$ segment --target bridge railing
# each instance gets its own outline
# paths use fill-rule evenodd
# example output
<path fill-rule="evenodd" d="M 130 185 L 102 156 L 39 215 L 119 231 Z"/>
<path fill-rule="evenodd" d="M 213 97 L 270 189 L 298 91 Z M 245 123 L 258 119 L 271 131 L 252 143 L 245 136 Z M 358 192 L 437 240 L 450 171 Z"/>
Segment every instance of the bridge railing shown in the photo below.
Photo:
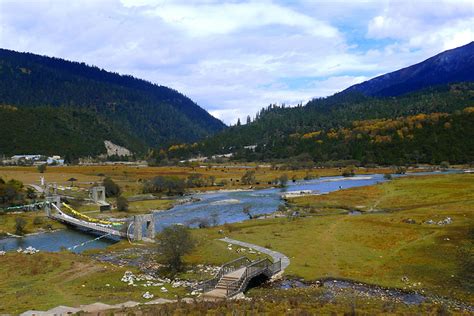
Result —
<path fill-rule="evenodd" d="M 83 221 L 70 217 L 61 216 L 60 214 L 51 214 L 50 217 L 57 220 L 77 226 L 83 227 L 89 229 L 106 233 L 117 236 L 123 236 L 123 233 L 120 231 L 112 228 L 101 226 Z"/>
<path fill-rule="evenodd" d="M 243 256 L 229 262 L 221 266 L 221 267 L 217 274 L 211 279 L 204 281 L 197 285 L 197 288 L 202 290 L 204 292 L 215 288 L 222 276 L 228 273 L 232 272 L 241 268 L 251 263 L 251 260 L 244 256 Z"/>
<path fill-rule="evenodd" d="M 227 298 L 235 295 L 238 293 L 243 291 L 253 277 L 263 273 L 270 277 L 281 270 L 281 258 L 279 261 L 273 262 L 267 258 L 265 258 L 250 263 L 246 268 L 245 271 L 239 279 L 228 284 L 226 291 Z"/>

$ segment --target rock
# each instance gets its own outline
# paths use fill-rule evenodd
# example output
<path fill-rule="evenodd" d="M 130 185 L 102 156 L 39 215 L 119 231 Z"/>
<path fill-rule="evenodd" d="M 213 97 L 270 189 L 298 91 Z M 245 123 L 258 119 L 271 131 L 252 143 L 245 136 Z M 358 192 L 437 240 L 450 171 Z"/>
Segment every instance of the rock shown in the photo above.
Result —
<path fill-rule="evenodd" d="M 452 219 L 449 217 L 447 217 L 443 220 L 438 222 L 437 225 L 447 225 L 452 224 Z"/>
<path fill-rule="evenodd" d="M 164 287 L 161 287 L 160 291 L 161 289 L 161 292 L 165 293 L 169 291 Z"/>
<path fill-rule="evenodd" d="M 2 256 L 6 254 L 6 252 L 4 251 L 0 251 L 0 256 Z"/>
<path fill-rule="evenodd" d="M 406 283 L 409 282 L 409 278 L 406 276 L 404 276 L 401 278 L 402 282 Z"/>
<path fill-rule="evenodd" d="M 409 224 L 416 224 L 416 221 L 412 219 L 408 218 L 409 219 L 404 219 L 403 222 Z"/>
<path fill-rule="evenodd" d="M 39 250 L 34 248 L 30 246 L 28 247 L 27 248 L 23 250 L 20 247 L 17 251 L 17 252 L 25 254 L 34 254 L 38 252 L 39 252 Z"/>
<path fill-rule="evenodd" d="M 138 279 L 131 271 L 126 271 L 121 279 L 122 282 L 128 283 L 128 285 L 133 285 L 134 283 L 134 281 Z"/>
<path fill-rule="evenodd" d="M 425 224 L 428 224 L 431 225 L 436 223 L 434 221 L 430 219 L 431 220 L 425 221 Z"/>
<path fill-rule="evenodd" d="M 155 296 L 154 295 L 150 293 L 148 291 L 146 292 L 142 295 L 143 298 L 147 299 L 151 299 Z"/>

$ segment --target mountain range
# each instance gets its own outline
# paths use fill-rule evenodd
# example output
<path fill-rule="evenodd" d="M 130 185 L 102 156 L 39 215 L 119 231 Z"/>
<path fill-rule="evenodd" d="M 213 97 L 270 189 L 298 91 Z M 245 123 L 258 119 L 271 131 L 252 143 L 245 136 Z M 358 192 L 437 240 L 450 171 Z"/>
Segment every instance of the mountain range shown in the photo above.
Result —
<path fill-rule="evenodd" d="M 27 53 L 22 53 L 0 48 L 0 102 L 3 112 L 0 118 L 0 126 L 5 127 L 0 142 L 0 154 L 38 152 L 46 154 L 58 153 L 62 154 L 67 153 L 75 156 L 95 155 L 105 151 L 104 140 L 109 140 L 138 152 L 143 152 L 149 147 L 161 147 L 180 142 L 193 142 L 222 130 L 226 127 L 222 122 L 212 116 L 186 96 L 170 88 L 153 84 L 149 82 L 126 75 L 120 75 L 81 63 Z M 55 144 L 51 143 L 50 139 L 56 139 Z M 69 144 L 65 148 L 62 143 Z"/>
<path fill-rule="evenodd" d="M 357 91 L 369 96 L 377 96 L 381 97 L 396 96 L 426 88 L 432 86 L 456 82 L 465 82 L 474 81 L 474 42 L 457 48 L 445 51 L 417 64 L 389 73 L 385 74 L 359 84 L 353 85 L 344 91 Z"/>
<path fill-rule="evenodd" d="M 147 152 L 150 148 L 163 149 L 154 151 L 154 158 L 157 162 L 172 159 L 185 159 L 193 156 L 234 153 L 234 159 L 255 160 L 287 159 L 302 156 L 313 161 L 344 160 L 355 159 L 368 162 L 390 163 L 416 156 L 430 162 L 446 159 L 459 162 L 468 160 L 470 154 L 474 155 L 473 144 L 465 137 L 474 137 L 471 108 L 474 104 L 474 42 L 464 46 L 441 53 L 422 62 L 350 87 L 329 97 L 314 99 L 307 103 L 293 108 L 271 105 L 262 109 L 250 123 L 239 126 L 227 127 L 187 97 L 172 89 L 129 76 L 113 73 L 82 63 L 0 49 L 0 154 L 36 153 L 47 154 L 63 154 L 71 157 L 94 156 L 105 152 L 104 141 L 108 140 L 140 154 Z M 349 136 L 357 126 L 372 126 L 371 121 L 381 124 L 388 122 L 403 129 L 384 130 L 376 140 L 377 129 L 370 135 Z M 404 148 L 403 158 L 397 157 L 397 150 L 387 150 L 396 143 Z M 417 126 L 425 126 L 422 132 L 411 129 L 413 121 L 421 120 Z M 317 135 L 327 137 L 310 143 L 306 135 Z M 457 148 L 449 153 L 439 148 L 456 144 Z M 424 146 L 423 139 L 433 139 L 429 146 Z M 443 153 L 438 156 L 431 153 L 436 150 Z M 449 116 L 438 117 L 436 113 L 443 113 Z M 335 140 L 345 134 L 348 138 Z M 428 115 L 428 119 L 416 115 Z M 327 135 L 339 135 L 335 139 Z"/>
<path fill-rule="evenodd" d="M 441 53 L 420 63 L 367 81 L 350 87 L 329 97 L 313 99 L 303 106 L 291 107 L 272 105 L 262 109 L 250 123 L 239 126 L 233 126 L 201 142 L 199 146 L 172 148 L 167 152 L 166 159 L 182 159 L 198 155 L 209 156 L 219 153 L 224 154 L 233 153 L 236 160 L 272 161 L 286 159 L 299 159 L 322 162 L 327 161 L 356 160 L 360 162 L 391 163 L 419 162 L 438 163 L 444 160 L 455 162 L 469 162 L 474 156 L 474 120 L 472 108 L 474 104 L 474 43 Z M 413 125 L 420 127 L 412 130 Z M 384 129 L 384 124 L 390 128 Z"/>

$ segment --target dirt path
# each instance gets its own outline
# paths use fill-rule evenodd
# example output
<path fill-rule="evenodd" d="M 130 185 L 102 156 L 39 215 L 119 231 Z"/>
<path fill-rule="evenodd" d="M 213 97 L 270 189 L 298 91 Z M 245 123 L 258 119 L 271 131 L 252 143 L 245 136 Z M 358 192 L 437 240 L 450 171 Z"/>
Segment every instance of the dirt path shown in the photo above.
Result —
<path fill-rule="evenodd" d="M 236 240 L 226 237 L 219 240 L 232 244 L 238 245 L 244 247 L 250 248 L 260 252 L 268 255 L 271 256 L 274 262 L 281 260 L 281 270 L 283 271 L 288 267 L 290 263 L 290 259 L 285 255 L 279 252 L 274 251 L 264 247 L 249 243 Z"/>

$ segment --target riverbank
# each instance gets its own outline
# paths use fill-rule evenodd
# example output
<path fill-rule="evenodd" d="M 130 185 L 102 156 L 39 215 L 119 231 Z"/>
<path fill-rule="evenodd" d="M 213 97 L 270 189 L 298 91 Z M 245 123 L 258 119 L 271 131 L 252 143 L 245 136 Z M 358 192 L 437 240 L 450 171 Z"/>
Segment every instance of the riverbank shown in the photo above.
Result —
<path fill-rule="evenodd" d="M 403 280 L 407 279 L 429 294 L 453 298 L 472 305 L 473 301 L 470 288 L 470 267 L 474 264 L 469 252 L 474 246 L 471 232 L 474 219 L 474 176 L 467 174 L 442 174 L 430 176 L 405 177 L 373 186 L 347 189 L 320 196 L 302 197 L 288 206 L 293 210 L 300 208 L 299 215 L 282 218 L 253 220 L 229 225 L 224 231 L 224 235 L 231 238 L 261 245 L 286 254 L 292 260 L 285 275 L 312 280 L 329 277 L 350 279 L 391 288 L 409 288 Z M 221 238 L 217 228 L 195 231 L 207 238 Z M 363 210 L 365 215 L 355 216 L 336 213 L 341 210 L 353 208 Z M 326 216 L 318 216 L 322 211 L 326 212 Z M 386 210 L 383 214 L 374 210 Z"/>
<path fill-rule="evenodd" d="M 142 194 L 143 182 L 157 176 L 169 176 L 186 179 L 191 175 L 200 174 L 204 179 L 213 178 L 214 185 L 195 188 L 193 190 L 205 192 L 223 189 L 248 189 L 250 185 L 242 184 L 240 181 L 243 175 L 250 170 L 255 172 L 256 182 L 252 184 L 252 188 L 267 188 L 273 186 L 272 181 L 283 175 L 287 175 L 289 180 L 296 179 L 300 180 L 309 177 L 340 176 L 343 168 L 328 168 L 288 170 L 279 167 L 275 168 L 253 164 L 249 166 L 241 166 L 237 164 L 224 164 L 220 165 L 210 164 L 204 164 L 191 167 L 179 167 L 175 166 L 138 168 L 131 166 L 50 166 L 45 173 L 39 174 L 36 167 L 0 166 L 0 177 L 6 180 L 16 179 L 26 184 L 40 184 L 40 177 L 44 177 L 46 182 L 66 186 L 71 184 L 68 179 L 75 178 L 74 186 L 87 189 L 95 183 L 101 183 L 105 177 L 111 177 L 122 189 L 122 194 L 126 197 Z M 359 174 L 388 173 L 394 172 L 389 168 L 356 168 L 354 173 Z"/>
<path fill-rule="evenodd" d="M 17 226 L 17 219 L 24 221 L 22 232 L 22 236 L 27 236 L 32 234 L 55 231 L 55 230 L 64 229 L 65 227 L 64 225 L 56 221 L 50 219 L 45 215 L 44 211 L 38 211 L 36 212 L 22 212 L 8 213 L 0 215 L 0 238 L 5 237 L 9 237 L 9 235 L 16 235 L 18 234 L 16 226 Z"/>
<path fill-rule="evenodd" d="M 229 250 L 228 244 L 218 240 L 226 236 L 237 240 L 251 243 L 280 252 L 288 256 L 291 262 L 284 274 L 298 279 L 315 280 L 326 278 L 350 279 L 369 284 L 377 284 L 385 288 L 396 288 L 410 291 L 416 283 L 416 290 L 425 291 L 425 295 L 435 295 L 452 298 L 472 305 L 472 299 L 469 287 L 469 267 L 473 265 L 468 254 L 473 245 L 469 232 L 473 223 L 474 183 L 470 174 L 441 174 L 428 176 L 405 177 L 381 184 L 372 185 L 383 179 L 379 174 L 368 179 L 343 180 L 354 187 L 331 193 L 300 204 L 294 203 L 289 205 L 291 210 L 286 218 L 261 219 L 203 229 L 193 229 L 192 234 L 198 243 L 195 251 L 185 257 L 185 262 L 191 266 L 203 265 L 216 266 L 251 252 L 239 251 L 236 246 Z M 202 214 L 209 217 L 215 208 L 221 212 L 220 222 L 243 220 L 247 217 L 242 211 L 242 206 L 249 201 L 266 202 L 253 209 L 262 213 L 280 205 L 280 189 L 249 191 L 240 191 L 200 196 L 200 202 L 182 205 L 171 213 L 164 212 L 158 213 L 157 222 L 161 225 L 174 222 Z M 143 252 L 139 249 L 151 249 L 153 245 L 131 245 L 126 242 L 121 242 L 106 249 L 81 256 L 96 263 L 98 259 L 124 269 L 131 267 L 140 270 L 133 262 L 144 261 L 156 262 L 154 253 Z M 340 182 L 322 180 L 294 184 L 298 188 L 303 185 L 329 192 L 338 189 Z M 362 216 L 350 216 L 336 213 L 342 201 L 347 209 L 362 205 L 360 201 L 368 201 L 361 209 Z M 324 209 L 326 216 L 320 216 L 315 203 L 323 203 L 328 207 Z M 230 199 L 238 199 L 240 204 L 230 203 Z M 185 273 L 181 278 L 196 277 Z M 94 257 L 93 253 L 103 255 L 103 258 Z M 370 207 L 374 203 L 378 201 L 378 207 Z M 95 298 L 94 302 L 104 300 Z M 441 224 L 446 218 L 451 219 Z M 299 208 L 295 215 L 295 208 Z"/>

